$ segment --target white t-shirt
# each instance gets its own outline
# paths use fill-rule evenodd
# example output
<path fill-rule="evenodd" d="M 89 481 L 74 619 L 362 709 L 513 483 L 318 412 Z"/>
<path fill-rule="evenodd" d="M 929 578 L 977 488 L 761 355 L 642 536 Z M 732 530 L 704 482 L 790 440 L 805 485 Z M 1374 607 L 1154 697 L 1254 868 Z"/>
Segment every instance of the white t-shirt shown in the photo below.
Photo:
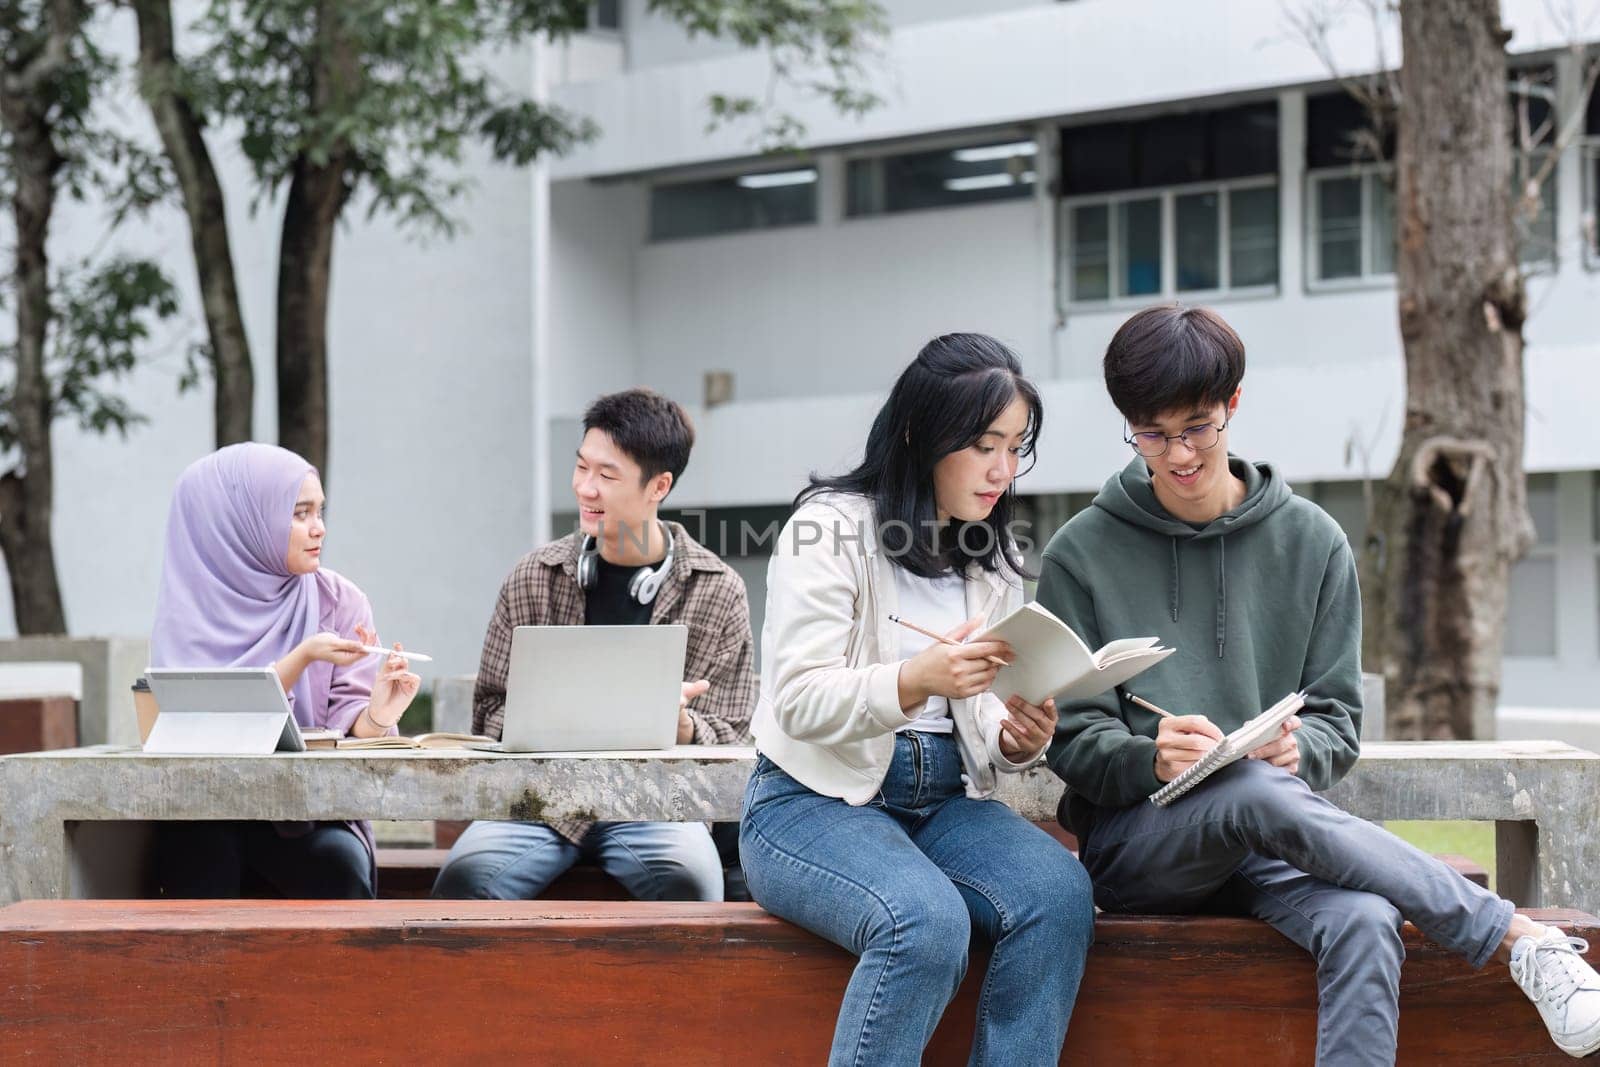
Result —
<path fill-rule="evenodd" d="M 892 566 L 899 604 L 898 617 L 940 635 L 947 633 L 966 621 L 965 578 L 957 571 L 932 579 L 919 577 L 897 564 Z M 954 728 L 947 699 L 942 696 L 931 696 L 918 716 L 897 728 L 897 732 L 912 729 L 933 733 L 952 733 Z M 934 640 L 908 628 L 898 627 L 901 659 L 912 658 L 933 644 Z"/>

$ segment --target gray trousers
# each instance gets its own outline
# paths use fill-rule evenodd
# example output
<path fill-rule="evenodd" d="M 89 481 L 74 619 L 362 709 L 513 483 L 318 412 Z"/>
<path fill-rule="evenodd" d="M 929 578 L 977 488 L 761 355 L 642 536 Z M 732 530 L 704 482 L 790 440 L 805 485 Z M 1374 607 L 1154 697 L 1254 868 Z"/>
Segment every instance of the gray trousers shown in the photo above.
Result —
<path fill-rule="evenodd" d="M 1094 808 L 1080 856 L 1093 881 L 1096 903 L 1105 911 L 1165 914 L 1202 913 L 1246 914 L 1262 919 L 1316 957 L 1319 995 L 1317 1065 L 1393 1064 L 1396 1052 L 1399 971 L 1405 953 L 1398 931 L 1403 918 L 1412 922 L 1431 940 L 1465 957 L 1475 969 L 1489 960 L 1508 930 L 1515 907 L 1378 826 L 1351 815 L 1311 791 L 1301 779 L 1261 761 L 1240 760 L 1164 809 L 1146 802 L 1119 809 Z"/>

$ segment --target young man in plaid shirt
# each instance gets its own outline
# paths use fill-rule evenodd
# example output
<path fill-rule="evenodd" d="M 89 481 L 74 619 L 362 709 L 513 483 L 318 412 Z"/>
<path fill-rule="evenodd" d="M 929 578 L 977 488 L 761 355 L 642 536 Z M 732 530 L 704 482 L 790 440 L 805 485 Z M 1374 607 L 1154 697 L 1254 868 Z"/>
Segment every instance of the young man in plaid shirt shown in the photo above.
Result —
<path fill-rule="evenodd" d="M 676 524 L 658 519 L 658 508 L 687 467 L 694 431 L 680 405 L 648 390 L 636 389 L 601 397 L 587 409 L 572 484 L 580 512 L 579 530 L 523 557 L 503 583 L 486 636 L 474 694 L 473 730 L 498 738 L 501 734 L 512 631 L 522 625 L 616 625 L 683 624 L 689 631 L 677 740 L 681 744 L 745 743 L 757 691 L 746 589 L 741 577 Z M 706 825 L 699 823 L 592 822 L 569 820 L 551 823 L 475 821 L 454 845 L 434 887 L 434 896 L 452 898 L 532 899 L 581 858 L 597 863 L 637 898 L 655 900 L 722 900 L 722 865 Z M 599 706 L 574 713 L 604 714 Z"/>

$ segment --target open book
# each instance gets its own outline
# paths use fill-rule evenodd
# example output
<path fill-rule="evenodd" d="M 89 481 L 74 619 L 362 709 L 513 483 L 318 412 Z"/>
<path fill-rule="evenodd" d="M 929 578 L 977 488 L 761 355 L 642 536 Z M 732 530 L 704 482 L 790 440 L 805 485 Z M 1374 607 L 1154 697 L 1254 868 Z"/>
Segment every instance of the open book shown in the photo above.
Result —
<path fill-rule="evenodd" d="M 390 735 L 366 738 L 346 737 L 330 731 L 307 731 L 304 738 L 308 750 L 327 749 L 384 750 L 450 748 L 482 748 L 499 744 L 488 736 L 446 732 L 433 732 L 412 736 Z"/>
<path fill-rule="evenodd" d="M 1166 806 L 1186 793 L 1212 774 L 1274 739 L 1283 723 L 1304 705 L 1305 692 L 1296 692 L 1285 697 L 1270 708 L 1239 726 L 1197 761 L 1149 798 L 1158 806 Z"/>
<path fill-rule="evenodd" d="M 1015 661 L 998 672 L 990 690 L 1004 702 L 1016 693 L 1037 706 L 1054 695 L 1058 702 L 1090 698 L 1125 682 L 1171 654 L 1175 650 L 1158 646 L 1159 637 L 1136 638 L 1113 641 L 1093 653 L 1074 631 L 1040 604 L 1032 601 L 968 640 L 998 640 L 1008 642 L 1016 656 Z"/>

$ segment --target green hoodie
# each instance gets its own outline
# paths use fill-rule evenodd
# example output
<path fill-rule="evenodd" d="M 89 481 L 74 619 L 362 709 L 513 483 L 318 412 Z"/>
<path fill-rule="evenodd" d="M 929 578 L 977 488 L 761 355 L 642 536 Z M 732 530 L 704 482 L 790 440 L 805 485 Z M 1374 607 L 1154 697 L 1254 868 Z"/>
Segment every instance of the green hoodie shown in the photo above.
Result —
<path fill-rule="evenodd" d="M 1107 482 L 1092 504 L 1055 534 L 1046 549 L 1036 600 L 1074 629 L 1092 649 L 1114 639 L 1153 636 L 1177 651 L 1118 690 L 1063 707 L 1048 762 L 1076 798 L 1069 821 L 1079 826 L 1084 802 L 1111 808 L 1139 802 L 1161 786 L 1153 770 L 1159 716 L 1125 700 L 1126 690 L 1178 714 L 1204 714 L 1226 733 L 1292 691 L 1306 690 L 1298 774 L 1315 790 L 1326 790 L 1350 770 L 1359 755 L 1361 609 L 1354 558 L 1341 528 L 1315 504 L 1296 496 L 1270 466 L 1229 457 L 1230 470 L 1247 484 L 1242 504 L 1202 527 L 1173 518 L 1156 499 L 1148 468 L 1139 456 Z"/>

